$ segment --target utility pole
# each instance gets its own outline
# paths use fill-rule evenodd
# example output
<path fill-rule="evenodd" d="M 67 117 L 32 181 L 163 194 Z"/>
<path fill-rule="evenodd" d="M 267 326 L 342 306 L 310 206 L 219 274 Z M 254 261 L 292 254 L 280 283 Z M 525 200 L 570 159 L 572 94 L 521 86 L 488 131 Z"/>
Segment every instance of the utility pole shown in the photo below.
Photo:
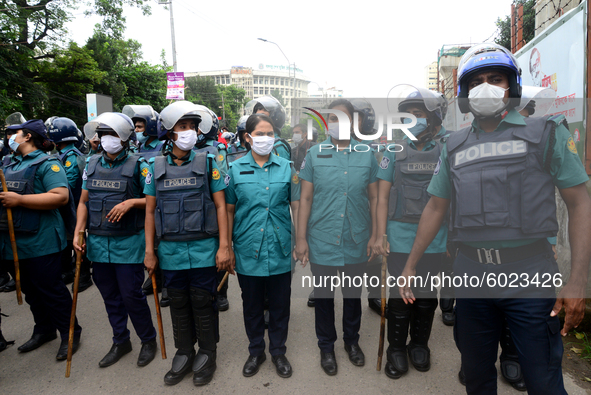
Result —
<path fill-rule="evenodd" d="M 293 73 L 294 73 L 292 81 L 293 85 L 292 99 L 291 106 L 292 111 L 291 122 L 292 125 L 295 125 L 295 119 L 296 109 L 295 105 L 296 97 L 296 89 L 295 80 L 296 66 L 294 61 L 293 68 Z"/>
<path fill-rule="evenodd" d="M 164 5 L 169 5 L 170 16 L 171 34 L 172 44 L 173 66 L 173 70 L 176 74 L 177 70 L 176 49 L 175 40 L 174 22 L 172 0 L 166 1 L 159 0 L 159 4 Z"/>
<path fill-rule="evenodd" d="M 225 111 L 224 96 L 222 92 L 222 94 L 222 119 L 225 123 Z"/>

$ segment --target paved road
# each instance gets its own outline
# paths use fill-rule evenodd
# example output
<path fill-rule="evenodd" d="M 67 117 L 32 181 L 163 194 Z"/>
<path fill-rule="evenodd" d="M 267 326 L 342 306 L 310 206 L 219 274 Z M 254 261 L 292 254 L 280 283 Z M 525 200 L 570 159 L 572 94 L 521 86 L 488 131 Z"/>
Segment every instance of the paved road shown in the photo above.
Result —
<path fill-rule="evenodd" d="M 452 338 L 452 328 L 443 325 L 439 308 L 436 313 L 430 345 L 432 357 L 432 369 L 423 374 L 411 368 L 407 375 L 398 380 L 388 379 L 383 372 L 376 372 L 376 361 L 380 319 L 364 302 L 360 344 L 366 355 L 366 367 L 355 367 L 349 362 L 340 336 L 337 342 L 336 352 L 339 369 L 338 375 L 329 378 L 321 369 L 314 328 L 314 310 L 306 306 L 306 297 L 309 291 L 301 288 L 301 275 L 310 273 L 308 268 L 295 272 L 287 355 L 294 369 L 294 375 L 288 379 L 279 378 L 269 357 L 255 377 L 246 378 L 240 373 L 248 355 L 247 347 L 248 343 L 243 324 L 240 292 L 236 278 L 230 277 L 230 310 L 220 313 L 221 340 L 218 346 L 218 366 L 213 381 L 203 389 L 196 389 L 192 383 L 192 375 L 188 375 L 180 384 L 170 387 L 163 384 L 163 376 L 169 368 L 175 351 L 173 343 L 169 309 L 163 308 L 164 327 L 169 360 L 162 360 L 159 355 L 148 367 L 140 368 L 135 364 L 141 344 L 130 325 L 134 350 L 112 366 L 104 369 L 98 368 L 98 362 L 110 349 L 112 335 L 101 296 L 95 286 L 80 294 L 78 305 L 78 317 L 83 329 L 81 347 L 73 359 L 71 378 L 65 379 L 66 363 L 54 360 L 60 342 L 56 340 L 30 353 L 20 354 L 16 348 L 30 338 L 33 322 L 27 305 L 17 306 L 15 293 L 0 293 L 1 311 L 11 316 L 2 320 L 2 330 L 7 340 L 15 340 L 17 344 L 0 353 L 0 389 L 3 394 L 178 394 L 193 390 L 206 391 L 210 394 L 297 394 L 304 393 L 383 394 L 402 393 L 406 395 L 421 394 L 460 394 L 466 392 L 457 380 L 460 357 Z M 568 394 L 586 394 L 569 375 L 564 376 Z M 500 379 L 499 394 L 519 394 Z M 340 333 L 342 303 L 337 300 L 337 329 Z M 152 295 L 149 300 L 155 321 L 154 299 Z"/>

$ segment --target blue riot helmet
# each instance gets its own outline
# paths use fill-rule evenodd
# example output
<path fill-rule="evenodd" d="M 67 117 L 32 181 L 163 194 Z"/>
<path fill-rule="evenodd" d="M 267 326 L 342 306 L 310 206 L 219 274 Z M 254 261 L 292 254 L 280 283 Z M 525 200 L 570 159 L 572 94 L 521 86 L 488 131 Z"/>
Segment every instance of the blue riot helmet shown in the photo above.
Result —
<path fill-rule="evenodd" d="M 465 52 L 460 60 L 457 73 L 458 85 L 457 95 L 459 108 L 462 113 L 472 112 L 468 98 L 470 80 L 477 74 L 484 71 L 492 71 L 497 70 L 507 75 L 509 82 L 509 100 L 503 110 L 507 109 L 511 109 L 519 105 L 522 89 L 521 69 L 516 59 L 510 51 L 500 45 L 493 43 L 484 43 L 473 46 Z"/>
<path fill-rule="evenodd" d="M 366 134 L 372 132 L 374 128 L 375 120 L 375 112 L 371 104 L 367 100 L 363 99 L 354 99 L 350 101 L 355 110 L 362 118 L 362 122 L 361 127 L 359 131 Z"/>
<path fill-rule="evenodd" d="M 173 130 L 176 123 L 181 120 L 190 119 L 195 122 L 196 128 L 199 127 L 205 112 L 199 106 L 188 101 L 183 100 L 172 103 L 163 109 L 160 114 L 157 127 L 159 140 L 165 140 L 168 132 Z"/>
<path fill-rule="evenodd" d="M 81 134 L 75 123 L 71 119 L 64 117 L 50 117 L 45 123 L 49 134 L 49 138 L 56 144 L 64 142 L 68 142 L 74 144 L 79 143 Z"/>
<path fill-rule="evenodd" d="M 201 116 L 201 122 L 198 126 L 202 133 L 206 139 L 217 140 L 217 136 L 219 129 L 219 120 L 216 114 L 208 108 L 202 105 L 196 105 Z"/>
<path fill-rule="evenodd" d="M 515 107 L 517 111 L 521 111 L 525 108 L 528 112 L 528 115 L 534 117 L 541 117 L 547 114 L 554 105 L 556 98 L 556 91 L 549 87 L 542 87 L 528 86 L 524 85 L 522 88 L 522 94 L 519 106 Z"/>
<path fill-rule="evenodd" d="M 281 104 L 275 97 L 271 96 L 262 96 L 247 103 L 245 107 L 245 114 L 248 115 L 256 114 L 260 110 L 264 110 L 269 112 L 271 118 L 276 129 L 279 130 L 284 126 L 286 118 L 286 114 L 285 109 Z"/>
<path fill-rule="evenodd" d="M 157 137 L 158 135 L 157 125 L 158 125 L 159 114 L 149 105 L 127 105 L 122 108 L 122 113 L 130 117 L 134 123 L 134 126 L 136 121 L 143 121 L 145 124 L 145 129 L 144 134 L 147 136 Z"/>

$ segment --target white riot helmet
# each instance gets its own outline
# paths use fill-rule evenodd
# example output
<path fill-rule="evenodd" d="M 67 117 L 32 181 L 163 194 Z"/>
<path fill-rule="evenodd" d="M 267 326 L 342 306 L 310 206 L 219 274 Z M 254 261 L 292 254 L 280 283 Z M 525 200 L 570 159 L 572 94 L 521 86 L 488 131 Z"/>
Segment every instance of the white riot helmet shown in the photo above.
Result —
<path fill-rule="evenodd" d="M 106 131 L 114 131 L 123 142 L 128 141 L 134 130 L 134 125 L 132 121 L 128 116 L 121 113 L 111 112 L 106 112 L 99 115 L 98 117 L 84 125 L 84 132 L 86 137 L 91 141 L 97 133 L 101 138 L 101 132 Z"/>
<path fill-rule="evenodd" d="M 182 119 L 193 119 L 197 128 L 199 126 L 206 113 L 201 107 L 206 108 L 202 106 L 199 106 L 188 101 L 178 101 L 169 105 L 162 110 L 158 122 L 158 137 L 160 140 L 164 140 L 168 132 L 173 130 L 176 123 Z"/>

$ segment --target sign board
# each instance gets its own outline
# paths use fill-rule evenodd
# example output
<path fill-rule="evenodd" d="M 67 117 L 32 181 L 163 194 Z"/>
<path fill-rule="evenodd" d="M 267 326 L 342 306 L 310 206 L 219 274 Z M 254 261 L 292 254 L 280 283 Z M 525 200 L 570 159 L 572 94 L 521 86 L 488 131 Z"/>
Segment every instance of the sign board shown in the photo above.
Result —
<path fill-rule="evenodd" d="M 112 97 L 100 94 L 96 94 L 86 94 L 87 108 L 87 117 L 88 123 L 94 119 L 99 115 L 105 112 L 113 112 Z"/>
<path fill-rule="evenodd" d="M 167 92 L 166 99 L 180 100 L 184 100 L 184 93 L 185 85 L 184 76 L 184 72 L 168 72 L 167 75 Z"/>

